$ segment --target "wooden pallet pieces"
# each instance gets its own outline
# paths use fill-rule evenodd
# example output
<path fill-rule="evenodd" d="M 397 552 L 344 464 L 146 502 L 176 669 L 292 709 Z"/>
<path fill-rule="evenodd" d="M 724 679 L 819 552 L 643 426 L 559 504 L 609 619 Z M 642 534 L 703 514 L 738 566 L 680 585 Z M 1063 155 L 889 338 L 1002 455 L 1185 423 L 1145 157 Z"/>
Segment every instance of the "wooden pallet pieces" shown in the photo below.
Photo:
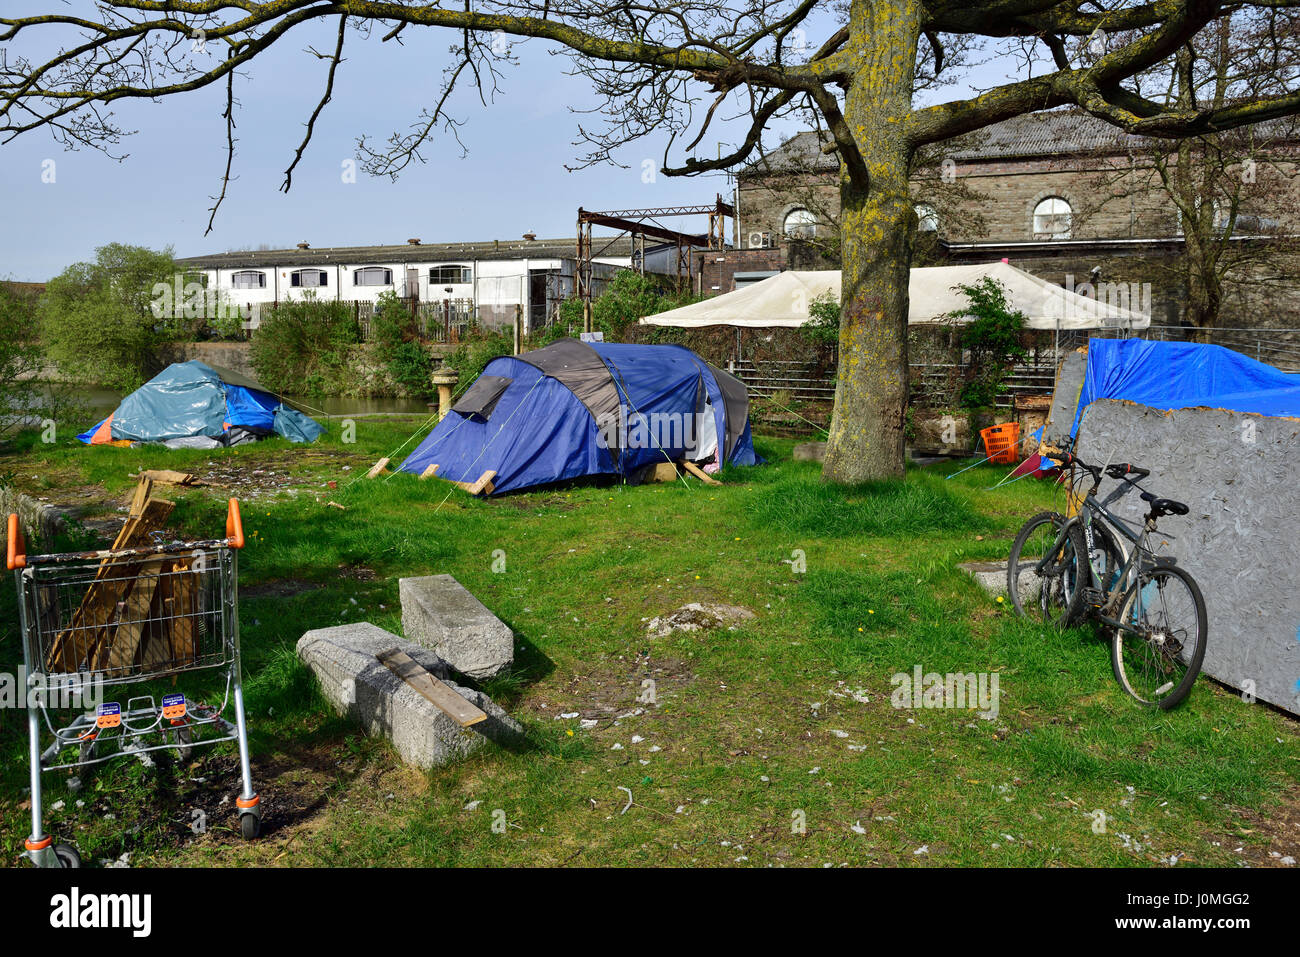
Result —
<path fill-rule="evenodd" d="M 143 561 L 123 563 L 106 558 L 100 563 L 94 579 L 74 614 L 70 625 L 56 635 L 47 654 L 46 667 L 53 673 L 72 673 L 87 667 L 93 668 L 101 662 L 101 647 L 108 632 L 125 615 L 127 599 Z M 114 551 L 147 546 L 152 532 L 162 530 L 175 504 L 152 496 L 153 481 L 146 478 L 139 483 L 128 508 L 128 518 L 111 547 Z"/>

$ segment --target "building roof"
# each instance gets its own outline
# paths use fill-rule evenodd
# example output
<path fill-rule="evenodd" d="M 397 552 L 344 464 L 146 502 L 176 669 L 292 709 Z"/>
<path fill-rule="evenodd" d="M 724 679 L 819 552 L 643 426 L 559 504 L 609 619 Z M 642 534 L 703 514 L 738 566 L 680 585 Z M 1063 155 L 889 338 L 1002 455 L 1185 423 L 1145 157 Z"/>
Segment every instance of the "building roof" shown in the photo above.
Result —
<path fill-rule="evenodd" d="M 271 250 L 245 250 L 176 259 L 178 264 L 198 269 L 233 268 L 265 268 L 269 266 L 354 265 L 393 263 L 455 262 L 480 260 L 555 259 L 576 257 L 576 236 L 571 238 L 450 243 L 430 243 L 370 246 L 302 248 Z M 592 243 L 597 257 L 630 257 L 632 250 L 630 238 L 598 238 Z"/>
<path fill-rule="evenodd" d="M 1043 157 L 1066 154 L 1119 151 L 1143 144 L 1147 138 L 1126 133 L 1114 126 L 1089 114 L 1074 110 L 1055 110 L 1014 117 L 951 141 L 957 148 L 946 154 L 959 161 L 974 161 L 1026 157 Z M 838 160 L 834 153 L 823 153 L 822 148 L 830 136 L 824 132 L 805 131 L 797 134 L 749 166 L 748 171 L 758 172 L 766 169 L 811 171 L 838 170 Z"/>

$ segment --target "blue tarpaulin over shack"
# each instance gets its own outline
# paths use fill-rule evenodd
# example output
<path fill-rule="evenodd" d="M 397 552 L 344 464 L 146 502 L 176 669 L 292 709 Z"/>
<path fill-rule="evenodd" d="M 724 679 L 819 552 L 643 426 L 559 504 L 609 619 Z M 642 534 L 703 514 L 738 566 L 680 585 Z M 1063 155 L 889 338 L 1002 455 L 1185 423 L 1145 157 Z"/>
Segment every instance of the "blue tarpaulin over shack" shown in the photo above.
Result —
<path fill-rule="evenodd" d="M 1070 434 L 1077 434 L 1081 418 L 1088 405 L 1101 398 L 1123 399 L 1162 410 L 1199 407 L 1209 407 L 1272 416 L 1300 416 L 1300 378 L 1221 346 L 1205 344 L 1124 339 L 1094 339 L 1090 341 L 1085 377 Z"/>
<path fill-rule="evenodd" d="M 684 459 L 732 465 L 756 465 L 748 415 L 748 393 L 742 382 L 682 346 L 603 343 L 565 339 L 539 350 L 492 360 L 481 375 L 401 466 L 402 471 L 420 474 L 436 463 L 438 478 L 474 483 L 485 471 L 496 471 L 493 492 L 503 492 L 591 475 L 630 476 L 647 465 Z"/>

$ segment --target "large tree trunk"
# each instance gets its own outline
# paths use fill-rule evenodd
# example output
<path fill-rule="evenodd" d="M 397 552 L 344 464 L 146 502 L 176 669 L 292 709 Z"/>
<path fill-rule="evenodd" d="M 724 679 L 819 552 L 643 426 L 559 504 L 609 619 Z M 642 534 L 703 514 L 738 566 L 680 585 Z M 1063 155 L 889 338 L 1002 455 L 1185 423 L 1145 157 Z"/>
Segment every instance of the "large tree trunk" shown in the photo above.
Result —
<path fill-rule="evenodd" d="M 854 0 L 851 12 L 849 45 L 863 51 L 854 82 L 846 95 L 844 116 L 869 170 L 870 182 L 858 182 L 845 171 L 841 176 L 842 298 L 838 377 L 823 480 L 842 483 L 901 477 L 904 469 L 904 424 L 908 385 L 907 346 L 908 287 L 915 222 L 908 181 L 912 155 L 904 134 L 910 110 L 921 6 L 914 0 Z"/>

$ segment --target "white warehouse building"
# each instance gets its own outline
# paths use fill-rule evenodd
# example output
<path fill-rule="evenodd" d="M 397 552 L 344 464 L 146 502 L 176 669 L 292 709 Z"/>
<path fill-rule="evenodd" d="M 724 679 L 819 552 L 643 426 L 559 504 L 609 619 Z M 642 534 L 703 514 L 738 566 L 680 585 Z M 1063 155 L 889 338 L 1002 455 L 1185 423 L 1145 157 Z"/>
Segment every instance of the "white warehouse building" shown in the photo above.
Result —
<path fill-rule="evenodd" d="M 528 234 L 522 240 L 426 244 L 415 238 L 394 246 L 314 248 L 304 241 L 294 249 L 237 251 L 178 259 L 177 264 L 188 271 L 206 274 L 207 289 L 218 291 L 224 301 L 249 309 L 255 319 L 265 305 L 309 297 L 373 304 L 383 292 L 391 292 L 408 301 L 443 305 L 449 314 L 461 318 L 475 317 L 483 325 L 497 328 L 511 325 L 520 306 L 526 332 L 552 322 L 560 302 L 575 295 L 576 247 L 575 239 L 537 239 Z M 593 261 L 593 284 L 596 292 L 618 269 L 631 267 L 631 240 L 619 239 L 608 243 Z"/>

